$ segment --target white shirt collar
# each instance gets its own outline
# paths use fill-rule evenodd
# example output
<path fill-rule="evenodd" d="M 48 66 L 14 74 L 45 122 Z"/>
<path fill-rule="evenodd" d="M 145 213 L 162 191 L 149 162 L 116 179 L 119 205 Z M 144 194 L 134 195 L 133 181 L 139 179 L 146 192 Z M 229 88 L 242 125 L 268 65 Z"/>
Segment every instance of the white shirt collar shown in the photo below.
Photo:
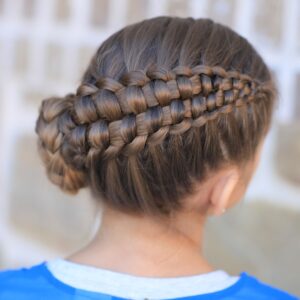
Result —
<path fill-rule="evenodd" d="M 130 299 L 163 299 L 184 297 L 209 293 L 219 291 L 229 287 L 237 282 L 241 278 L 238 276 L 231 276 L 223 270 L 216 270 L 208 273 L 196 275 L 177 277 L 151 277 L 137 276 L 125 273 L 116 272 L 111 270 L 80 264 L 58 258 L 46 262 L 47 267 L 54 277 L 66 284 L 75 288 L 93 292 L 97 292 Z"/>

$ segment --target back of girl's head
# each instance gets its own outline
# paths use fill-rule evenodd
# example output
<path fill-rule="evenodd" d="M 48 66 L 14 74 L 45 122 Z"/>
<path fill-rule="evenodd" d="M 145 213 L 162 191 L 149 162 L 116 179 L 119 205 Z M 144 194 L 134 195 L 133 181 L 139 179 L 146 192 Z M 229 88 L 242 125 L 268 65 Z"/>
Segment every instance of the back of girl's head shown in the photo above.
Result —
<path fill-rule="evenodd" d="M 156 17 L 125 27 L 108 38 L 97 50 L 83 76 L 82 81 L 76 92 L 61 98 L 55 97 L 43 100 L 36 125 L 39 151 L 45 165 L 49 179 L 67 192 L 76 193 L 80 188 L 89 186 L 94 197 L 109 207 L 128 213 L 166 216 L 181 209 L 183 198 L 194 191 L 195 182 L 201 183 L 209 173 L 229 164 L 241 165 L 252 159 L 259 143 L 268 131 L 271 122 L 277 91 L 269 70 L 261 57 L 247 40 L 228 27 L 214 22 L 210 19 L 201 19 L 170 17 Z"/>

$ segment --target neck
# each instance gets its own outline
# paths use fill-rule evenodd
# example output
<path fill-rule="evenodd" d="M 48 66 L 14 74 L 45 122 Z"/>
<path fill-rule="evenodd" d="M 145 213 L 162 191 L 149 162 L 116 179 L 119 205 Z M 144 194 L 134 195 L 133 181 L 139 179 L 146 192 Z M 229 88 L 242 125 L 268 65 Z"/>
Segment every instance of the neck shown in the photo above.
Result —
<path fill-rule="evenodd" d="M 111 270 L 143 276 L 178 276 L 191 275 L 213 271 L 213 269 L 204 258 L 202 254 L 202 245 L 205 217 L 196 212 L 183 212 L 175 216 L 171 223 L 146 217 L 141 217 L 131 216 L 106 208 L 103 211 L 100 227 L 93 240 L 84 248 L 70 256 L 66 259 L 75 262 L 90 265 Z"/>

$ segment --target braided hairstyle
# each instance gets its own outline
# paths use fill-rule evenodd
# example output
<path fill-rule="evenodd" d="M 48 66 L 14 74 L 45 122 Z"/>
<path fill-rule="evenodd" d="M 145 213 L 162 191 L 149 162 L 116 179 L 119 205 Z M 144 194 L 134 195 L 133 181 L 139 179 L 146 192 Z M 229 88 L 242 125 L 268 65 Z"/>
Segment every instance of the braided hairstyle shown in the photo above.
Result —
<path fill-rule="evenodd" d="M 270 127 L 277 90 L 269 70 L 261 57 L 247 40 L 228 27 L 208 19 L 185 18 L 161 16 L 130 25 L 118 31 L 103 42 L 93 57 L 76 92 L 62 97 L 52 97 L 42 101 L 35 130 L 38 135 L 38 150 L 46 167 L 48 178 L 66 192 L 75 193 L 81 188 L 89 186 L 94 197 L 101 200 L 104 204 L 124 212 L 165 216 L 181 208 L 183 198 L 193 192 L 194 183 L 205 179 L 207 173 L 228 164 L 240 165 L 252 159 L 259 143 Z"/>

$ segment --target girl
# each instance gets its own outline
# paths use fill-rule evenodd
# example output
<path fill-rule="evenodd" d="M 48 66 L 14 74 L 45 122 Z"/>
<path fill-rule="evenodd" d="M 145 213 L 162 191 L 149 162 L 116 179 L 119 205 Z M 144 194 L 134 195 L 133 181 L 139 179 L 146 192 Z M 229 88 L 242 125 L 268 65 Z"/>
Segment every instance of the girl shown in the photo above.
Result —
<path fill-rule="evenodd" d="M 88 245 L 67 257 L 46 261 L 30 267 L 0 272 L 0 299 L 26 300 L 43 299 L 216 299 L 271 300 L 298 299 L 286 292 L 266 284 L 246 272 L 232 275 L 221 269 L 214 269 L 202 254 L 202 236 L 206 219 L 211 215 L 220 215 L 239 201 L 243 196 L 258 164 L 262 147 L 270 126 L 277 97 L 277 90 L 268 68 L 262 58 L 248 41 L 226 26 L 214 22 L 210 19 L 164 17 L 150 19 L 125 27 L 105 40 L 93 57 L 76 92 L 67 95 L 43 100 L 36 125 L 39 150 L 50 180 L 66 192 L 75 193 L 81 188 L 89 187 L 93 197 L 99 202 L 102 215 L 99 231 Z"/>

